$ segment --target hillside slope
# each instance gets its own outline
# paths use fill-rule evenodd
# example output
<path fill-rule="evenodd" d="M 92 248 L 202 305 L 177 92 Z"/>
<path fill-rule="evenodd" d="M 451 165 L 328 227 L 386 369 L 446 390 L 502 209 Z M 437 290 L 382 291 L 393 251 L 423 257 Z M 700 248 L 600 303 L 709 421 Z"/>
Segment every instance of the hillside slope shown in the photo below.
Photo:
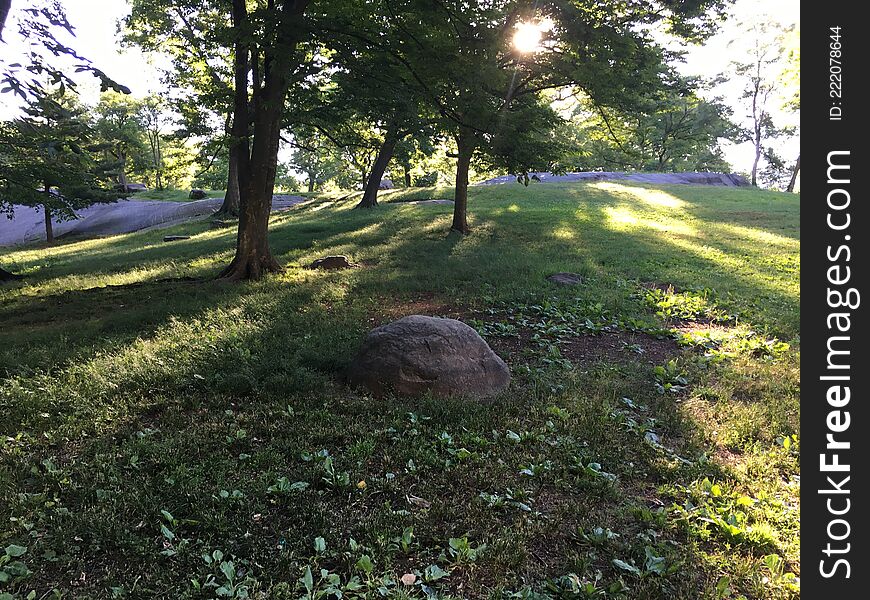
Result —
<path fill-rule="evenodd" d="M 287 598 L 339 588 L 348 599 L 384 593 L 392 597 L 485 597 L 731 598 L 795 598 L 799 596 L 799 218 L 798 196 L 744 189 L 600 182 L 587 184 L 477 187 L 470 191 L 471 236 L 448 234 L 451 206 L 402 202 L 450 197 L 450 189 L 394 191 L 373 211 L 352 210 L 353 200 L 323 196 L 273 217 L 272 248 L 287 270 L 261 282 L 227 285 L 210 280 L 232 256 L 235 233 L 195 221 L 166 230 L 15 250 L 4 255 L 2 264 L 26 276 L 0 288 L 0 500 L 9 517 L 0 524 L 2 547 L 12 546 L 24 568 L 0 590 L 41 596 L 56 587 L 69 597 L 160 596 L 207 599 L 219 585 L 253 597 Z M 473 325 L 513 369 L 512 386 L 492 403 L 432 399 L 375 398 L 346 386 L 341 375 L 366 332 L 375 325 L 412 313 L 452 316 Z M 358 267 L 331 273 L 302 268 L 328 254 L 347 254 Z M 555 271 L 581 274 L 583 284 L 562 288 L 544 279 Z M 165 233 L 191 235 L 191 239 L 163 245 Z"/>

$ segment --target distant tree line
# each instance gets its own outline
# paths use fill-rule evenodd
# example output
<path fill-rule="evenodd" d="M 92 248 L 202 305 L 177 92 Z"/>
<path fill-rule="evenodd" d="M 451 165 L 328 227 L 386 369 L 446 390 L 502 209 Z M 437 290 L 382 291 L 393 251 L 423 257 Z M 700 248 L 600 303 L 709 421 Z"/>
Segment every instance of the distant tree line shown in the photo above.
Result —
<path fill-rule="evenodd" d="M 397 186 L 430 185 L 451 176 L 454 189 L 453 232 L 469 234 L 468 187 L 472 174 L 511 173 L 520 177 L 532 171 L 582 169 L 617 170 L 725 170 L 720 141 L 745 135 L 720 100 L 704 99 L 702 83 L 677 75 L 670 55 L 649 32 L 656 27 L 687 41 L 701 41 L 715 31 L 728 0 L 620 2 L 620 9 L 592 0 L 466 2 L 422 0 L 131 0 L 131 12 L 123 24 L 125 41 L 146 50 L 168 52 L 172 62 L 161 99 L 135 100 L 109 90 L 125 91 L 88 63 L 82 67 L 101 79 L 107 92 L 86 120 L 68 98 L 54 98 L 72 120 L 65 126 L 52 124 L 57 140 L 38 139 L 36 122 L 49 123 L 42 100 L 70 83 L 63 76 L 43 86 L 6 73 L 7 88 L 29 99 L 28 118 L 5 124 L 4 135 L 17 135 L 29 118 L 33 157 L 59 171 L 57 177 L 20 171 L 21 181 L 1 180 L 7 191 L 28 189 L 26 201 L 62 213 L 56 202 L 93 200 L 69 190 L 140 179 L 156 187 L 177 184 L 181 170 L 196 183 L 227 189 L 221 213 L 239 217 L 235 257 L 219 276 L 228 279 L 255 279 L 281 269 L 268 244 L 268 223 L 275 186 L 296 184 L 310 192 L 329 186 L 362 190 L 359 208 L 376 208 L 381 181 L 388 175 Z M 764 138 L 771 136 L 762 110 L 757 115 L 752 139 L 765 155 Z M 59 4 L 47 2 L 49 22 L 66 24 Z M 281 147 L 291 149 L 287 165 L 278 160 Z M 70 143 L 78 135 L 88 143 Z M 85 179 L 71 177 L 75 168 Z M 8 144 L 2 156 L 14 154 Z"/>

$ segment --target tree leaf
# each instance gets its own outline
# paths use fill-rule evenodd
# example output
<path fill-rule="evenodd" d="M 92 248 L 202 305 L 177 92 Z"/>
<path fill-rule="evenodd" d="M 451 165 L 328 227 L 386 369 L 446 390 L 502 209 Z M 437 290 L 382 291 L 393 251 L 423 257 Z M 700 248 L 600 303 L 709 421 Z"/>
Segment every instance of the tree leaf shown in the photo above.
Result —
<path fill-rule="evenodd" d="M 7 556 L 12 557 L 17 557 L 21 556 L 27 552 L 27 548 L 26 547 L 14 544 L 11 544 L 5 548 L 5 552 Z"/>

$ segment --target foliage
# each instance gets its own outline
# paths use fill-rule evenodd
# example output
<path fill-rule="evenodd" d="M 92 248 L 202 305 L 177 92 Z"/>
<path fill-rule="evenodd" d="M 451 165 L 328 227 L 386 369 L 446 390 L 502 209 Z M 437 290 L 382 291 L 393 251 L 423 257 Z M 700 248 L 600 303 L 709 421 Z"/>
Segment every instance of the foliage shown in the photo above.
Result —
<path fill-rule="evenodd" d="M 720 139 L 734 137 L 734 125 L 729 122 L 729 110 L 719 101 L 704 100 L 690 90 L 695 83 L 687 81 L 678 81 L 677 89 L 669 90 L 636 108 L 625 111 L 606 108 L 584 96 L 577 104 L 571 124 L 562 134 L 570 137 L 565 143 L 577 148 L 563 160 L 564 168 L 572 170 L 629 170 L 662 172 L 703 171 L 729 172 L 731 168 L 723 158 Z"/>
<path fill-rule="evenodd" d="M 781 63 L 784 56 L 782 30 L 778 24 L 770 22 L 746 24 L 747 32 L 751 45 L 748 51 L 749 60 L 736 60 L 731 63 L 733 73 L 743 84 L 742 98 L 746 112 L 736 140 L 751 142 L 754 149 L 754 158 L 751 171 L 751 184 L 756 185 L 761 184 L 780 187 L 784 176 L 783 164 L 769 145 L 774 142 L 793 133 L 793 128 L 779 125 L 774 122 L 772 111 L 774 99 L 781 94 L 780 88 L 788 83 L 788 79 L 782 79 L 784 68 Z M 799 100 L 792 99 L 792 107 L 799 108 Z M 762 172 L 758 172 L 763 159 L 766 167 Z"/>
<path fill-rule="evenodd" d="M 61 0 L 37 0 L 26 8 L 10 7 L 10 3 L 6 3 L 5 9 L 0 16 L 0 33 L 4 30 L 8 16 L 17 13 L 18 35 L 29 47 L 26 63 L 4 63 L 0 72 L 0 93 L 13 93 L 30 104 L 58 89 L 62 93 L 76 89 L 76 82 L 69 76 L 70 70 L 89 73 L 99 80 L 101 91 L 112 90 L 123 93 L 130 93 L 129 88 L 116 82 L 82 56 L 63 39 L 67 35 L 74 38 L 74 29 L 67 19 Z M 58 64 L 57 59 L 67 59 L 73 66 Z"/>
<path fill-rule="evenodd" d="M 107 176 L 104 166 L 97 159 L 96 154 L 100 149 L 95 132 L 85 116 L 86 111 L 73 97 L 59 91 L 37 97 L 25 109 L 24 117 L 0 125 L 0 202 L 0 212 L 12 213 L 14 204 L 43 207 L 59 219 L 75 218 L 74 210 L 99 201 L 111 201 L 115 197 L 100 189 Z"/>

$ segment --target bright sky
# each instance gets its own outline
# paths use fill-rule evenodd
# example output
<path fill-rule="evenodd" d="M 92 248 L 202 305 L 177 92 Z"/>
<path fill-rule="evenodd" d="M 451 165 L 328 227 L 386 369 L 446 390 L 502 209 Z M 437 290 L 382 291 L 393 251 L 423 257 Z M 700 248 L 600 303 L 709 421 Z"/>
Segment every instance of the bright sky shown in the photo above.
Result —
<path fill-rule="evenodd" d="M 61 0 L 77 33 L 76 39 L 67 40 L 81 55 L 91 59 L 96 66 L 121 83 L 130 87 L 136 97 L 160 90 L 158 58 L 149 59 L 136 49 L 121 49 L 117 41 L 117 23 L 129 10 L 125 0 Z M 679 69 L 686 74 L 699 75 L 710 78 L 727 71 L 729 61 L 736 58 L 737 46 L 727 46 L 730 40 L 739 39 L 743 32 L 738 24 L 739 20 L 749 22 L 767 17 L 784 25 L 799 24 L 799 0 L 736 0 L 731 13 L 740 17 L 731 19 L 724 24 L 720 33 L 699 47 L 690 47 L 686 65 Z M 20 59 L 25 48 L 18 40 L 15 20 L 16 6 L 20 6 L 25 0 L 14 0 L 10 22 L 5 31 L 6 44 L 0 42 L 0 61 L 13 62 Z M 736 170 L 748 170 L 751 153 L 745 145 L 726 148 L 727 157 Z M 85 102 L 94 102 L 98 95 L 98 86 L 92 77 L 79 76 L 80 88 Z M 2 94 L 0 98 L 0 119 L 8 118 L 17 112 L 18 101 L 9 94 Z M 717 90 L 735 107 L 739 91 L 732 86 Z M 784 157 L 790 160 L 798 154 L 798 143 L 794 141 L 780 150 Z M 736 108 L 735 116 L 744 113 Z"/>

